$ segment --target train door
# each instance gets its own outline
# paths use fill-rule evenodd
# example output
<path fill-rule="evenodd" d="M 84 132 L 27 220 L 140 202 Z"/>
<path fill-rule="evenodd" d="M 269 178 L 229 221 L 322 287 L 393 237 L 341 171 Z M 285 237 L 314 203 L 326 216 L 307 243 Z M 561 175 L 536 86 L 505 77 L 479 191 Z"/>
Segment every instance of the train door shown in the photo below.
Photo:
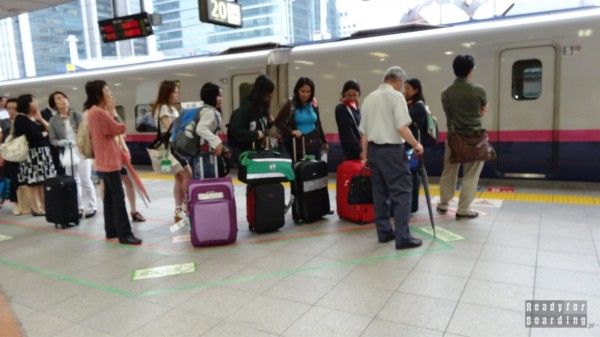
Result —
<path fill-rule="evenodd" d="M 500 60 L 498 124 L 497 150 L 498 154 L 497 165 L 499 171 L 505 176 L 540 178 L 546 177 L 551 173 L 556 157 L 554 133 L 555 125 L 555 75 L 556 49 L 552 46 L 533 47 L 503 50 L 500 54 Z"/>
<path fill-rule="evenodd" d="M 257 72 L 258 73 L 253 73 L 234 75 L 232 78 L 232 91 L 231 97 L 233 98 L 232 107 L 232 111 L 238 108 L 243 100 L 248 96 L 251 91 L 255 78 L 261 74 Z"/>

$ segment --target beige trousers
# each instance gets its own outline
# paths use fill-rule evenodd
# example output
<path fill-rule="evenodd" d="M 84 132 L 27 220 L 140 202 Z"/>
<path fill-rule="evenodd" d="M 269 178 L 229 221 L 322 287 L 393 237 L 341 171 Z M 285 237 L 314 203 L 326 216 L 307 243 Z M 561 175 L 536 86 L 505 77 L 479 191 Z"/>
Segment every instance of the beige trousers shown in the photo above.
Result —
<path fill-rule="evenodd" d="M 474 199 L 480 174 L 484 165 L 483 161 L 478 162 L 463 163 L 463 172 L 462 183 L 457 212 L 459 214 L 467 214 L 470 210 L 470 206 Z M 450 149 L 446 141 L 445 146 L 444 164 L 442 174 L 440 178 L 440 204 L 445 205 L 453 198 L 458 176 L 460 166 L 460 162 L 455 164 L 450 162 Z"/>
<path fill-rule="evenodd" d="M 17 197 L 19 208 L 22 214 L 27 214 L 33 212 L 40 214 L 45 213 L 44 200 L 44 192 L 43 185 L 29 186 L 23 185 L 18 188 L 17 192 Z"/>
<path fill-rule="evenodd" d="M 17 192 L 17 204 L 16 206 L 19 214 L 31 214 L 31 202 L 30 202 L 28 193 L 25 191 L 28 187 L 24 185 L 18 187 Z"/>

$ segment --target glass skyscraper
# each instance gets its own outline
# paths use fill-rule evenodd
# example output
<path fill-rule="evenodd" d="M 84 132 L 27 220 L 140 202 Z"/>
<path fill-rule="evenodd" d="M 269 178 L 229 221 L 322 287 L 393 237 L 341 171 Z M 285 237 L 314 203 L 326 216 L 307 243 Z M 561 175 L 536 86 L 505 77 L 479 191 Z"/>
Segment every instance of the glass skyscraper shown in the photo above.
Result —
<path fill-rule="evenodd" d="M 78 2 L 73 3 L 69 3 L 29 13 L 29 26 L 33 50 L 33 58 L 35 61 L 35 71 L 38 76 L 66 72 L 66 64 L 70 62 L 68 47 L 66 40 L 69 35 L 74 35 L 80 42 L 76 45 L 80 55 L 85 55 L 84 39 L 82 29 L 82 20 L 81 9 Z"/>

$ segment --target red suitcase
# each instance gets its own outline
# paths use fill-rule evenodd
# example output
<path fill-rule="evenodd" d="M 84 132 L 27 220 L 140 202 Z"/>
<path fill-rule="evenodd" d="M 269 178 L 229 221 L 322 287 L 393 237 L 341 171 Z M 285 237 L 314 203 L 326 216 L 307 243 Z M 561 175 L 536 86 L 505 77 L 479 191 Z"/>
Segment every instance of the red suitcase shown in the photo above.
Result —
<path fill-rule="evenodd" d="M 369 169 L 364 167 L 364 164 L 359 160 L 348 160 L 342 162 L 337 169 L 336 190 L 337 212 L 340 218 L 353 222 L 360 223 L 370 223 L 374 221 L 375 217 L 373 204 L 366 204 L 352 205 L 348 204 L 348 197 L 351 177 L 361 175 L 369 175 L 371 174 Z"/>

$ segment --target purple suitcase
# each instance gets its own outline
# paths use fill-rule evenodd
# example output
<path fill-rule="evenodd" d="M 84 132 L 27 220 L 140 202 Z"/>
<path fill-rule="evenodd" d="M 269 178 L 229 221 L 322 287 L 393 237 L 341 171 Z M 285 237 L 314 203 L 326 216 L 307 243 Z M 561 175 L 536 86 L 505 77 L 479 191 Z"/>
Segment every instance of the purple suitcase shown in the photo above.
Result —
<path fill-rule="evenodd" d="M 193 246 L 197 247 L 201 247 L 230 244 L 236 241 L 237 233 L 237 221 L 236 208 L 233 185 L 230 177 L 225 177 L 221 178 L 210 178 L 203 180 L 193 180 L 188 187 L 188 206 L 191 228 L 191 241 Z M 201 177 L 205 174 L 201 170 Z"/>

